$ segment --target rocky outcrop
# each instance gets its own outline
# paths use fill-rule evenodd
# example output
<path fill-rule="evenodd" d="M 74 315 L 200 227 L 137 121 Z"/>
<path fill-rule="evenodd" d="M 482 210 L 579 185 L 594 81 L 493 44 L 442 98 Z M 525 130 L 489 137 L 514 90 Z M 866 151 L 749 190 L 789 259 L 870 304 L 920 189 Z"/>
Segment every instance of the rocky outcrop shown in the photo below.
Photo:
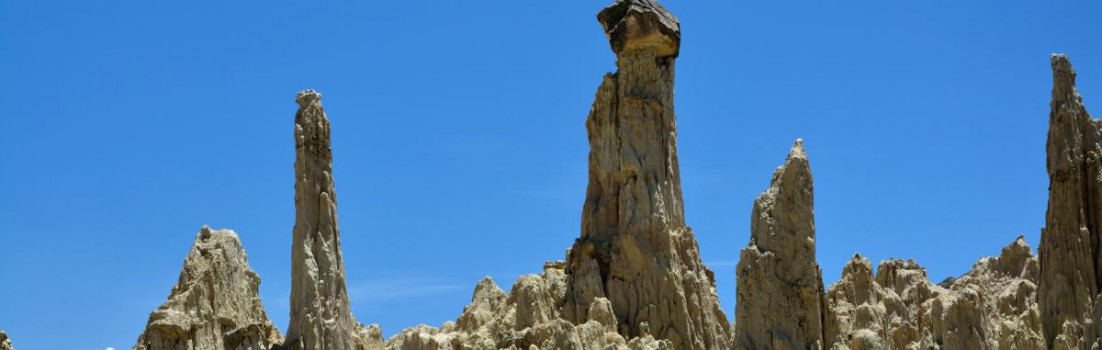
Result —
<path fill-rule="evenodd" d="M 296 218 L 293 231 L 291 312 L 285 347 L 289 350 L 356 350 L 381 346 L 381 333 L 357 323 L 351 313 L 345 279 L 345 270 L 340 247 L 340 236 L 337 222 L 336 199 L 332 174 L 332 153 L 330 143 L 330 124 L 321 104 L 321 94 L 311 89 L 299 93 L 296 98 L 299 108 L 296 114 L 294 131 L 296 151 L 295 172 L 295 200 Z"/>
<path fill-rule="evenodd" d="M 1041 332 L 1039 313 L 1036 301 L 1038 262 L 1023 237 L 1019 238 L 1004 248 L 999 256 L 981 259 L 971 270 L 945 287 L 933 284 L 928 278 L 924 269 L 913 261 L 891 260 L 880 263 L 874 277 L 869 260 L 857 255 L 845 266 L 841 279 L 830 287 L 826 294 L 827 311 L 824 333 L 828 347 L 835 349 L 1045 349 Z"/>
<path fill-rule="evenodd" d="M 212 230 L 204 225 L 197 235 L 196 240 L 186 258 L 177 283 L 173 288 L 167 301 L 151 314 L 145 330 L 140 336 L 134 349 L 139 350 L 227 349 L 248 350 L 266 350 L 283 342 L 280 332 L 270 321 L 264 309 L 258 294 L 260 278 L 249 266 L 245 252 L 236 234 L 229 230 Z"/>
<path fill-rule="evenodd" d="M 5 332 L 1 331 L 0 332 L 0 350 L 13 350 L 13 346 L 11 341 L 7 334 Z"/>
<path fill-rule="evenodd" d="M 1047 168 L 1050 180 L 1048 208 L 1039 251 L 1041 259 L 1039 301 L 1047 345 L 1057 348 L 1089 348 L 1093 345 L 1100 345 L 1098 339 L 1101 320 L 1093 316 L 1099 307 L 1099 293 L 1102 280 L 1102 195 L 1102 171 L 1099 160 L 1102 155 L 1102 140 L 1098 121 L 1089 116 L 1075 87 L 1076 73 L 1066 55 L 1053 55 L 1051 59 L 1053 74 L 1053 86 L 1047 145 Z"/>
<path fill-rule="evenodd" d="M 755 200 L 751 220 L 751 239 L 749 245 L 743 249 L 736 270 L 738 276 L 734 349 L 823 349 L 823 284 L 820 269 L 815 259 L 815 231 L 813 207 L 814 197 L 813 181 L 807 157 L 801 140 L 797 140 L 783 165 L 774 172 L 769 188 Z"/>
<path fill-rule="evenodd" d="M 399 350 L 453 349 L 457 350 L 526 349 L 563 349 L 586 350 L 623 349 L 673 349 L 671 343 L 645 336 L 627 341 L 617 331 L 617 321 L 610 302 L 604 298 L 597 298 L 590 306 L 588 313 L 591 318 L 578 325 L 560 318 L 558 308 L 565 293 L 565 277 L 562 262 L 553 262 L 545 265 L 544 271 L 539 275 L 527 275 L 519 278 L 507 294 L 488 277 L 479 282 L 472 296 L 472 300 L 455 322 L 447 322 L 439 328 L 423 325 L 407 329 L 389 339 L 387 349 Z"/>
<path fill-rule="evenodd" d="M 673 102 L 674 62 L 679 50 L 680 30 L 678 20 L 652 0 L 619 0 L 599 13 L 598 17 L 617 56 L 617 73 L 605 75 L 586 122 L 590 143 L 589 182 L 583 210 L 581 236 L 569 251 L 566 261 L 567 291 L 562 313 L 565 320 L 581 325 L 590 319 L 588 312 L 595 299 L 607 298 L 619 323 L 618 332 L 629 339 L 651 333 L 656 339 L 668 339 L 679 349 L 728 349 L 729 326 L 717 300 L 713 274 L 701 262 L 695 236 L 685 224 L 676 143 L 676 127 Z"/>

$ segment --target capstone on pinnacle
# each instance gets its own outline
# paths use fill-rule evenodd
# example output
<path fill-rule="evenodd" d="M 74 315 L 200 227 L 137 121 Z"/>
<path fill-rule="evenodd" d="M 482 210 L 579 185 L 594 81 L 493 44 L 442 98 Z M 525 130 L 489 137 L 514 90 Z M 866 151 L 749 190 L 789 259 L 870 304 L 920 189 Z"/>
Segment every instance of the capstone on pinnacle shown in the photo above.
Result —
<path fill-rule="evenodd" d="M 598 15 L 598 20 L 602 25 L 610 42 L 613 51 L 618 55 L 622 52 L 647 48 L 655 48 L 658 58 L 667 57 L 677 57 L 679 53 L 680 39 L 680 25 L 678 19 L 669 12 L 657 2 L 652 0 L 619 0 L 602 10 Z"/>

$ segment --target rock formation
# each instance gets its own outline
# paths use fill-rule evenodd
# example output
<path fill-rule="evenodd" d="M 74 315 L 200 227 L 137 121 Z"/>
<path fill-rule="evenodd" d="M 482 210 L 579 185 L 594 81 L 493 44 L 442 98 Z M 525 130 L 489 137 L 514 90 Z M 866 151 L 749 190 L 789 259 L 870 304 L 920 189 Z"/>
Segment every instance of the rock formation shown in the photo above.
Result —
<path fill-rule="evenodd" d="M 814 198 L 813 181 L 807 157 L 801 140 L 797 140 L 789 153 L 784 165 L 778 168 L 773 175 L 770 187 L 755 200 L 751 220 L 751 241 L 742 252 L 736 269 L 738 278 L 734 345 L 734 349 L 823 349 L 823 284 L 820 269 L 815 259 L 815 231 L 813 207 Z"/>
<path fill-rule="evenodd" d="M 1075 71 L 1066 55 L 1053 55 L 1051 59 L 1053 74 L 1053 86 L 1047 145 L 1047 168 L 1050 179 L 1048 208 L 1039 253 L 1041 259 L 1039 300 L 1047 345 L 1057 348 L 1089 348 L 1093 345 L 1102 347 L 1098 342 L 1102 320 L 1097 316 L 1102 302 L 1099 293 L 1102 281 L 1102 237 L 1102 171 L 1099 160 L 1102 155 L 1102 140 L 1098 122 L 1088 114 L 1075 87 Z"/>
<path fill-rule="evenodd" d="M 6 333 L 2 331 L 0 331 L 0 350 L 13 350 L 13 346 L 11 342 L 11 341 Z"/>
<path fill-rule="evenodd" d="M 674 63 L 679 54 L 680 26 L 677 19 L 653 0 L 618 0 L 597 14 L 617 58 L 617 72 L 604 76 L 586 121 L 590 145 L 589 180 L 579 234 L 564 261 L 547 262 L 540 274 L 520 276 L 506 293 L 487 277 L 477 284 L 470 302 L 456 320 L 437 327 L 422 325 L 404 330 L 384 342 L 380 327 L 359 325 L 350 311 L 337 221 L 329 121 L 321 105 L 321 95 L 309 89 L 298 94 L 295 122 L 295 225 L 293 230 L 291 312 L 286 341 L 268 319 L 258 296 L 259 277 L 250 268 L 236 233 L 202 227 L 167 302 L 153 312 L 134 349 L 337 350 L 435 350 L 556 349 L 579 350 L 876 349 L 1102 349 L 1102 161 L 1102 124 L 1088 115 L 1075 88 L 1075 73 L 1066 56 L 1052 55 L 1054 79 L 1048 141 L 1049 205 L 1038 258 L 1020 236 L 994 257 L 980 259 L 965 275 L 934 284 L 916 261 L 892 259 L 879 263 L 874 273 L 871 261 L 856 254 L 844 267 L 841 279 L 825 290 L 817 261 L 813 179 L 801 139 L 797 140 L 765 191 L 754 201 L 750 244 L 740 252 L 734 326 L 730 325 L 718 301 L 713 273 L 702 262 L 695 237 L 685 221 L 677 152 L 673 92 Z M 12 349 L 6 334 L 0 331 L 0 350 Z"/>
<path fill-rule="evenodd" d="M 332 154 L 330 144 L 330 123 L 321 105 L 321 94 L 310 89 L 297 94 L 296 102 L 300 106 L 296 114 L 294 131 L 296 151 L 295 174 L 295 199 L 296 219 L 293 231 L 291 315 L 285 343 L 287 350 L 354 350 L 381 346 L 381 333 L 358 324 L 351 314 L 345 279 L 345 269 L 341 253 L 332 168 Z"/>
<path fill-rule="evenodd" d="M 668 339 L 679 349 L 728 349 L 729 326 L 717 299 L 712 272 L 701 263 L 695 236 L 685 224 L 676 143 L 676 127 L 673 102 L 674 66 L 680 43 L 680 30 L 678 20 L 652 0 L 619 0 L 597 15 L 617 56 L 617 73 L 605 75 L 586 122 L 591 150 L 589 158 L 589 183 L 583 210 L 581 236 L 569 251 L 566 261 L 567 291 L 563 313 L 565 319 L 579 324 L 586 322 L 591 304 L 599 298 L 608 298 L 619 323 L 619 333 L 629 338 L 650 334 L 659 339 Z"/>
<path fill-rule="evenodd" d="M 825 295 L 827 308 L 824 335 L 829 347 L 835 349 L 1044 349 L 1036 301 L 1038 262 L 1021 236 L 1003 249 L 1000 256 L 980 259 L 971 270 L 951 283 L 948 288 L 933 284 L 928 278 L 924 269 L 914 262 L 893 259 L 880 263 L 874 276 L 869 260 L 857 255 L 845 266 L 841 279 L 830 287 Z"/>
<path fill-rule="evenodd" d="M 561 261 L 545 264 L 544 271 L 539 275 L 527 275 L 519 278 L 508 293 L 504 292 L 488 277 L 479 282 L 475 289 L 471 302 L 463 311 L 456 322 L 448 322 L 438 328 L 424 325 L 407 329 L 391 338 L 387 349 L 403 350 L 453 349 L 457 350 L 530 349 L 602 350 L 607 349 L 674 349 L 668 341 L 660 341 L 647 336 L 626 341 L 617 331 L 617 321 L 610 302 L 603 298 L 595 299 L 588 311 L 590 319 L 582 323 L 574 324 L 559 317 L 558 306 L 565 295 L 565 276 Z"/>
<path fill-rule="evenodd" d="M 245 252 L 236 234 L 229 230 L 212 230 L 204 225 L 197 235 L 196 240 L 186 258 L 177 283 L 173 288 L 167 301 L 151 314 L 145 330 L 140 336 L 134 349 L 139 350 L 227 349 L 248 350 L 266 350 L 283 342 L 280 332 L 270 321 L 264 309 L 258 294 L 260 278 L 249 266 Z"/>

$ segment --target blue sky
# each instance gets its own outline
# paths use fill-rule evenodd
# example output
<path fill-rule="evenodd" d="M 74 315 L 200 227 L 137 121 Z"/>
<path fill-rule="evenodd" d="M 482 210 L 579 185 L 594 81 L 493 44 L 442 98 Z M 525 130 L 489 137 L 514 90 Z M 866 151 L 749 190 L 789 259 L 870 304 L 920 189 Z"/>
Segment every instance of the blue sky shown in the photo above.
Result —
<path fill-rule="evenodd" d="M 167 296 L 200 225 L 237 230 L 261 279 L 261 294 L 271 318 L 283 330 L 287 323 L 293 212 L 293 121 L 295 92 L 305 88 L 320 89 L 331 120 L 342 240 L 354 313 L 362 323 L 381 323 L 386 335 L 420 323 L 437 325 L 459 314 L 479 278 L 489 274 L 505 289 L 521 274 L 538 272 L 545 260 L 561 259 L 577 234 L 586 180 L 585 117 L 603 73 L 614 69 L 614 59 L 594 15 L 606 2 L 458 1 L 396 2 L 290 2 L 0 1 L 0 149 L 0 242 L 0 328 L 8 331 L 19 350 L 130 348 L 151 312 Z M 1047 189 L 1044 147 L 1051 83 L 1049 53 L 1068 52 L 1079 73 L 1079 88 L 1089 108 L 1102 102 L 1102 3 L 999 1 L 845 1 L 664 1 L 683 23 L 683 45 L 677 67 L 676 98 L 687 220 L 697 233 L 704 260 L 715 270 L 722 306 L 733 318 L 736 258 L 748 240 L 750 207 L 795 138 L 804 137 L 815 177 L 819 259 L 827 284 L 837 279 L 843 263 L 857 251 L 876 261 L 890 257 L 915 258 L 936 280 L 965 272 L 980 256 L 992 255 L 1021 233 L 1036 247 L 1043 224 Z"/>

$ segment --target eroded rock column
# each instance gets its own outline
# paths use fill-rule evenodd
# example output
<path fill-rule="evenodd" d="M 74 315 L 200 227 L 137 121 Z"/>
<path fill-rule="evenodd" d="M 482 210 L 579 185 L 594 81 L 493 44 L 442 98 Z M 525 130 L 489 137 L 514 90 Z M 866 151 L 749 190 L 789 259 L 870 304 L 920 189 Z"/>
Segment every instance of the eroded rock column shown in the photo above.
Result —
<path fill-rule="evenodd" d="M 734 349 L 823 349 L 823 285 L 820 269 L 815 259 L 814 190 L 810 168 L 801 140 L 797 140 L 788 155 L 784 165 L 778 168 L 773 175 L 770 187 L 755 200 L 751 221 L 751 241 L 743 250 L 736 270 L 738 276 Z"/>
<path fill-rule="evenodd" d="M 649 334 L 659 339 L 668 339 L 679 349 L 728 349 L 729 326 L 717 300 L 713 274 L 701 262 L 696 241 L 690 229 L 685 226 L 676 144 L 676 126 L 673 102 L 674 62 L 679 53 L 680 33 L 677 19 L 656 2 L 649 0 L 620 0 L 600 12 L 598 17 L 617 56 L 618 72 L 605 75 L 586 122 L 591 150 L 589 158 L 589 184 L 583 210 L 581 233 L 567 256 L 568 290 L 562 316 L 575 324 L 585 323 L 592 301 L 607 297 L 618 321 L 619 332 L 628 339 Z"/>
<path fill-rule="evenodd" d="M 1053 75 L 1053 84 L 1049 130 L 1047 144 L 1047 168 L 1050 179 L 1048 208 L 1039 251 L 1040 261 L 1039 303 L 1043 322 L 1043 332 L 1049 347 L 1067 347 L 1080 346 L 1088 348 L 1097 341 L 1098 320 L 1092 317 L 1092 308 L 1098 308 L 1101 276 L 1102 255 L 1099 248 L 1102 222 L 1102 172 L 1099 167 L 1102 148 L 1099 125 L 1087 112 L 1075 87 L 1076 73 L 1066 55 L 1052 55 L 1051 60 Z"/>
<path fill-rule="evenodd" d="M 289 350 L 354 349 L 356 324 L 351 314 L 345 279 L 345 270 L 341 254 L 332 168 L 329 121 L 321 105 L 321 95 L 312 89 L 298 93 L 296 101 L 300 106 L 295 117 L 295 140 L 296 150 L 295 173 L 295 197 L 296 219 L 293 231 L 291 312 L 286 345 Z"/>

